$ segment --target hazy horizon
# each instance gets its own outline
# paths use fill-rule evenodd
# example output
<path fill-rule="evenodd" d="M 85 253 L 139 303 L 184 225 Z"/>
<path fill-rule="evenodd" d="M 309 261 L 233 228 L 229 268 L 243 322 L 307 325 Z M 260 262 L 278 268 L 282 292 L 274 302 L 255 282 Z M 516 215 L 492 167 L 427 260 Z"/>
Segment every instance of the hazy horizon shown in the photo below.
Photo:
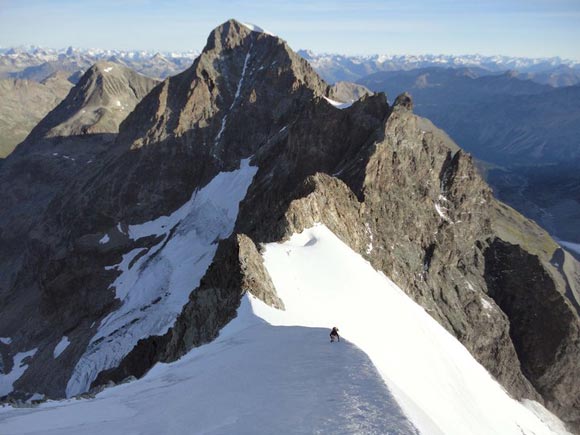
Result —
<path fill-rule="evenodd" d="M 204 2 L 195 0 L 88 0 L 81 2 L 70 0 L 31 0 L 24 2 L 0 0 L 0 46 L 7 47 L 32 45 L 57 48 L 68 46 L 107 49 L 160 51 L 164 52 L 202 50 L 210 30 L 231 18 L 261 26 L 284 39 L 295 49 L 309 49 L 317 53 L 333 53 L 349 55 L 391 54 L 395 55 L 446 54 L 544 58 L 551 57 L 580 61 L 580 48 L 576 42 L 580 39 L 580 2 L 572 0 L 491 0 L 480 2 L 461 0 L 417 0 L 403 4 L 392 0 L 333 1 L 329 0 L 296 0 L 292 2 L 277 0 L 256 0 L 251 2 L 240 0 Z"/>
<path fill-rule="evenodd" d="M 361 53 L 353 53 L 349 54 L 338 52 L 323 52 L 312 50 L 306 47 L 291 47 L 296 51 L 307 51 L 311 52 L 315 55 L 332 55 L 350 57 L 390 56 L 451 56 L 455 57 L 468 56 L 495 57 L 502 57 L 528 59 L 558 59 L 564 62 L 569 62 L 580 63 L 580 59 L 575 59 L 558 56 L 545 56 L 541 57 L 535 56 L 517 56 L 500 53 L 482 54 L 484 53 L 461 53 L 457 54 L 445 53 L 391 53 L 387 52 Z M 19 49 L 38 49 L 53 50 L 59 52 L 65 51 L 71 47 L 75 50 L 86 51 L 94 50 L 101 51 L 140 52 L 167 54 L 173 53 L 177 54 L 196 53 L 200 53 L 203 49 L 203 47 L 184 50 L 163 50 L 143 48 L 122 49 L 114 47 L 81 46 L 67 45 L 59 47 L 53 47 L 36 44 L 30 44 L 24 45 L 20 45 L 4 46 L 0 44 L 0 50 Z"/>

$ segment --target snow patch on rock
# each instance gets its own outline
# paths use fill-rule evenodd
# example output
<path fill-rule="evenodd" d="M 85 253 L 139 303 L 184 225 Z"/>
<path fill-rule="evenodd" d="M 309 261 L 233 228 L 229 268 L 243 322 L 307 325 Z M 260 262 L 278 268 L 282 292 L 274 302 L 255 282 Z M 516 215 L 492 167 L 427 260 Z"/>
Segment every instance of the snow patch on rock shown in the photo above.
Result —
<path fill-rule="evenodd" d="M 67 336 L 63 336 L 59 343 L 56 346 L 53 352 L 53 356 L 55 359 L 59 357 L 62 353 L 70 344 L 69 338 Z"/>
<path fill-rule="evenodd" d="M 438 203 L 435 203 L 434 205 L 437 212 L 440 217 L 447 222 L 453 224 L 452 220 L 445 214 L 445 211 L 448 209 L 442 206 Z"/>
<path fill-rule="evenodd" d="M 1 397 L 10 393 L 13 391 L 13 385 L 24 373 L 28 367 L 28 364 L 24 363 L 24 360 L 35 355 L 38 349 L 33 349 L 29 351 L 17 353 L 13 358 L 13 366 L 10 372 L 5 374 L 0 374 L 0 397 Z"/>
<path fill-rule="evenodd" d="M 351 106 L 352 106 L 353 102 L 339 102 L 331 99 L 324 96 L 323 98 L 329 103 L 333 106 L 339 109 L 345 109 Z"/>
<path fill-rule="evenodd" d="M 221 121 L 221 126 L 219 131 L 215 139 L 216 146 L 219 142 L 226 126 L 228 114 L 229 114 L 236 104 L 238 100 L 244 80 L 245 79 L 246 71 L 251 52 L 253 46 L 250 46 L 245 58 L 243 67 L 241 75 L 237 85 L 236 92 L 227 114 L 226 112 L 223 117 Z"/>
<path fill-rule="evenodd" d="M 263 33 L 271 36 L 275 36 L 274 34 L 256 25 L 249 23 L 241 23 L 243 26 L 249 29 L 254 32 Z"/>

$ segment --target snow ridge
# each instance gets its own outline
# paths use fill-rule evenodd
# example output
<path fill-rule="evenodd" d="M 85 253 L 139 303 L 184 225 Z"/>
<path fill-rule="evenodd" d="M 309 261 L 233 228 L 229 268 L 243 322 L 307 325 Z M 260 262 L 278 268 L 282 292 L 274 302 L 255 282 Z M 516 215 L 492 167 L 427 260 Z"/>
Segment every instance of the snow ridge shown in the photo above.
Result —
<path fill-rule="evenodd" d="M 244 295 L 235 319 L 226 326 L 214 342 L 194 349 L 175 363 L 155 365 L 141 380 L 103 390 L 95 399 L 43 403 L 37 408 L 0 408 L 0 425 L 5 432 L 15 435 L 56 433 L 63 435 L 190 433 L 219 434 L 250 433 L 256 435 L 287 433 L 446 435 L 532 434 L 541 435 L 567 434 L 563 424 L 538 403 L 526 401 L 522 404 L 512 399 L 462 345 L 391 281 L 341 241 L 327 227 L 316 225 L 282 243 L 270 243 L 263 247 L 264 263 L 280 296 L 286 305 L 285 311 L 272 308 L 249 294 Z M 343 337 L 340 343 L 329 344 L 329 328 L 337 325 Z"/>
<path fill-rule="evenodd" d="M 493 433 L 520 435 L 524 433 L 544 434 L 567 433 L 561 422 L 538 404 L 525 406 L 509 397 L 505 391 L 460 343 L 390 280 L 347 246 L 323 225 L 318 225 L 292 237 L 282 244 L 271 243 L 264 246 L 264 261 L 279 296 L 284 302 L 286 311 L 279 311 L 261 304 L 254 304 L 255 313 L 273 325 L 299 325 L 313 328 L 338 326 L 344 338 L 361 348 L 371 359 L 404 412 L 422 434 L 460 434 L 487 435 Z M 556 425 L 544 424 L 546 414 L 555 421 Z"/>

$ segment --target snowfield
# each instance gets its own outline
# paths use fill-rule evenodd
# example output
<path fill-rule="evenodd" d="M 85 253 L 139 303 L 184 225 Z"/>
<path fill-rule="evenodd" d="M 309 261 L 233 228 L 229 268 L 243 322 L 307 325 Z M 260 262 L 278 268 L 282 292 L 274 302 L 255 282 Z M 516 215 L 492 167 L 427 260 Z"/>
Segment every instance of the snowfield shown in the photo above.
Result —
<path fill-rule="evenodd" d="M 0 432 L 8 434 L 144 434 L 443 434 L 447 435 L 488 434 L 567 434 L 560 421 L 535 402 L 522 404 L 510 398 L 498 383 L 471 356 L 465 348 L 387 278 L 342 242 L 324 226 L 317 225 L 283 243 L 264 245 L 265 264 L 286 307 L 285 311 L 275 310 L 250 295 L 244 296 L 236 319 L 226 326 L 214 342 L 192 350 L 179 361 L 169 364 L 158 364 L 141 380 L 104 390 L 93 399 L 49 402 L 32 409 L 0 408 Z M 339 343 L 330 344 L 328 335 L 331 326 L 338 326 L 344 339 Z"/>

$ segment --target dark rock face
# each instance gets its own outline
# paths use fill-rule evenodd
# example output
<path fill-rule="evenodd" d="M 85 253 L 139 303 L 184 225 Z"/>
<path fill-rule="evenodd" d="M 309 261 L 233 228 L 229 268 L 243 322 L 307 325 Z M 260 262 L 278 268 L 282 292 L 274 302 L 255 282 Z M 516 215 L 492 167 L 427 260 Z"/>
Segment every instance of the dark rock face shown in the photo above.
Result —
<path fill-rule="evenodd" d="M 41 389 L 54 396 L 61 395 L 72 368 L 95 331 L 92 316 L 100 317 L 115 307 L 116 303 L 112 298 L 103 298 L 96 289 L 106 288 L 114 274 L 99 272 L 96 268 L 105 266 L 111 258 L 119 258 L 126 247 L 126 241 L 119 237 L 105 249 L 98 242 L 102 235 L 85 235 L 59 252 L 51 252 L 50 247 L 59 237 L 55 228 L 49 224 L 52 210 L 63 202 L 62 193 L 85 183 L 99 173 L 102 163 L 115 154 L 114 143 L 119 124 L 136 102 L 156 83 L 119 65 L 114 65 L 115 70 L 106 70 L 112 66 L 106 63 L 92 67 L 65 100 L 48 115 L 3 163 L 0 172 L 0 202 L 4 205 L 0 217 L 0 330 L 4 336 L 13 337 L 13 343 L 0 350 L 4 360 L 11 362 L 15 353 L 38 348 L 33 360 L 38 369 L 27 370 L 20 381 L 23 385 L 45 385 Z M 73 343 L 55 363 L 52 351 L 63 335 L 68 335 Z M 90 255 L 95 263 L 92 267 L 80 262 L 81 255 Z M 55 257 L 63 257 L 64 249 L 72 254 L 60 263 L 50 262 Z M 114 117 L 107 114 L 110 106 L 116 107 Z M 125 102 L 125 111 L 118 107 L 116 101 Z M 85 113 L 101 114 L 95 118 Z M 61 221 L 57 226 L 61 228 L 66 225 Z M 45 376 L 50 370 L 52 377 Z M 51 369 L 57 364 L 58 370 Z"/>
<path fill-rule="evenodd" d="M 578 413 L 571 410 L 570 404 L 574 404 L 578 397 L 575 382 L 580 374 L 580 362 L 573 355 L 580 351 L 580 333 L 577 320 L 565 296 L 556 290 L 554 280 L 541 265 L 539 259 L 517 246 L 495 239 L 490 244 L 485 253 L 486 276 L 489 294 L 510 319 L 510 335 L 522 366 L 522 371 L 535 387 L 557 412 L 577 430 L 580 428 Z"/>
<path fill-rule="evenodd" d="M 40 348 L 17 388 L 61 397 L 67 379 L 103 318 L 120 306 L 110 285 L 119 273 L 105 268 L 135 248 L 150 248 L 160 242 L 154 237 L 130 240 L 125 227 L 172 213 L 220 172 L 238 168 L 240 159 L 252 156 L 252 165 L 259 167 L 240 207 L 233 235 L 220 241 L 213 261 L 172 327 L 163 335 L 143 338 L 116 367 L 101 372 L 92 386 L 144 374 L 155 362 L 175 360 L 191 348 L 214 339 L 224 325 L 234 318 L 242 295 L 249 291 L 270 305 L 283 308 L 259 256 L 259 243 L 282 240 L 320 221 L 393 280 L 466 346 L 513 396 L 542 400 L 570 424 L 576 422 L 580 409 L 572 392 L 580 388 L 576 374 L 578 316 L 564 299 L 565 283 L 560 271 L 549 262 L 557 246 L 542 230 L 493 198 L 491 190 L 479 176 L 471 159 L 428 121 L 412 114 L 413 100 L 404 93 L 391 108 L 384 94 L 365 96 L 343 111 L 324 100 L 333 92 L 282 40 L 247 28 L 235 21 L 228 21 L 211 33 L 204 51 L 190 69 L 156 86 L 121 125 L 118 137 L 96 167 L 52 198 L 42 219 L 34 228 L 34 238 L 1 305 L 5 311 L 18 302 L 30 307 L 34 320 L 24 325 L 13 349 Z M 65 331 L 72 340 L 65 362 L 51 383 L 40 378 L 56 365 L 49 358 L 56 341 Z M 523 284 L 512 288 L 512 280 L 521 273 L 541 281 L 526 287 L 535 297 L 521 304 Z M 529 314 L 541 309 L 541 300 L 549 300 L 551 312 L 540 317 L 552 326 L 541 331 Z M 501 265 L 509 259 L 517 272 L 505 275 Z M 32 295 L 28 300 L 15 302 L 17 293 Z M 111 240 L 105 246 L 98 242 L 105 233 Z M 65 324 L 58 331 L 42 333 L 52 327 Z"/>

